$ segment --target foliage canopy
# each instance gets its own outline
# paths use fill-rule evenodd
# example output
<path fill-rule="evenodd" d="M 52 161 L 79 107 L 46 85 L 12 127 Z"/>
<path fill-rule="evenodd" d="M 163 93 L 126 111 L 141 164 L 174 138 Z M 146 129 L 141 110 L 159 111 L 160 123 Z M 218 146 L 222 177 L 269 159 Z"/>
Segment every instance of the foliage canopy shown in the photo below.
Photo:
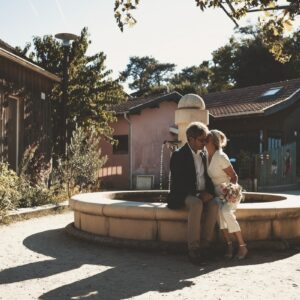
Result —
<path fill-rule="evenodd" d="M 175 68 L 175 64 L 167 63 L 159 63 L 156 59 L 147 56 L 143 57 L 132 56 L 134 57 L 130 57 L 130 62 L 128 63 L 126 68 L 120 75 L 122 81 L 131 80 L 129 87 L 134 90 L 143 91 L 144 94 L 151 89 L 162 86 L 168 82 L 171 74 L 172 74 Z"/>
<path fill-rule="evenodd" d="M 284 33 L 291 30 L 296 16 L 300 14 L 299 1 L 297 0 L 288 0 L 285 5 L 279 0 L 237 0 L 233 1 L 227 0 L 195 0 L 195 5 L 203 11 L 207 9 L 214 8 L 222 9 L 227 16 L 238 26 L 238 21 L 247 14 L 253 12 L 264 12 L 263 16 L 260 19 L 260 26 L 264 32 L 264 40 L 262 40 L 272 54 L 279 60 L 283 62 L 288 60 L 288 57 L 284 50 L 284 48 L 281 40 Z M 121 31 L 123 31 L 125 26 L 132 26 L 137 22 L 132 13 L 138 6 L 141 0 L 115 0 L 115 19 Z"/>
<path fill-rule="evenodd" d="M 183 94 L 190 93 L 194 93 L 202 95 L 208 92 L 223 91 L 235 87 L 246 87 L 295 78 L 300 76 L 300 32 L 294 32 L 291 36 L 283 38 L 282 43 L 289 58 L 289 61 L 283 64 L 276 60 L 274 56 L 269 52 L 264 42 L 264 32 L 260 27 L 249 26 L 238 29 L 225 45 L 212 52 L 212 59 L 193 66 L 182 69 L 179 73 L 168 73 L 160 86 L 148 84 L 146 89 L 139 90 L 133 94 L 139 96 L 159 93 L 175 90 Z M 139 83 L 139 75 L 143 78 L 148 77 L 143 73 L 149 72 L 149 68 L 141 68 L 135 74 L 135 81 Z M 136 62 L 144 58 L 135 58 Z M 135 88 L 139 88 L 138 84 Z"/>
<path fill-rule="evenodd" d="M 73 41 L 68 54 L 68 77 L 67 94 L 66 113 L 68 137 L 77 126 L 85 128 L 95 127 L 99 134 L 109 136 L 113 133 L 109 124 L 115 120 L 115 114 L 107 109 L 110 105 L 118 103 L 125 99 L 125 94 L 118 80 L 112 80 L 111 75 L 112 71 L 106 69 L 105 63 L 106 57 L 102 51 L 90 56 L 86 54 L 90 43 L 89 36 L 87 28 L 83 28 L 78 39 Z M 33 37 L 33 51 L 30 52 L 29 58 L 42 67 L 51 72 L 63 78 L 64 46 L 56 39 L 52 36 Z M 62 88 L 58 85 L 53 91 L 51 96 L 54 133 L 58 132 L 60 108 L 60 100 L 62 96 Z M 21 51 L 24 53 L 29 50 L 30 44 Z"/>

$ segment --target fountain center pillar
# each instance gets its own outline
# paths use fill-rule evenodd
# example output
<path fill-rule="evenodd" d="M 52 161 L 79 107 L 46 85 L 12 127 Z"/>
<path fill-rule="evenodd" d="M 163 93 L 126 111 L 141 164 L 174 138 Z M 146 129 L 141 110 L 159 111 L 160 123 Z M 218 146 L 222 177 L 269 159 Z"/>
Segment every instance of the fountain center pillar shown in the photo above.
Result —
<path fill-rule="evenodd" d="M 193 122 L 199 121 L 207 125 L 209 124 L 209 112 L 205 108 L 205 104 L 203 100 L 199 95 L 193 94 L 185 94 L 180 100 L 178 104 L 178 108 L 175 112 L 175 123 L 178 127 L 178 139 L 181 143 L 182 146 L 187 142 L 186 136 L 186 129 L 189 124 Z"/>

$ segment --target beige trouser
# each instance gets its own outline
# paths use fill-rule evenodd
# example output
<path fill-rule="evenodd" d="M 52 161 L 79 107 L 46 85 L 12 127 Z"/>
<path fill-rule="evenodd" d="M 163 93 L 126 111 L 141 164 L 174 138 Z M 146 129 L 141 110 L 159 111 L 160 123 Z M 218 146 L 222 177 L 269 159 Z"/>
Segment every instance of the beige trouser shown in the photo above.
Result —
<path fill-rule="evenodd" d="M 185 203 L 189 211 L 188 216 L 188 223 L 187 227 L 188 231 L 187 235 L 188 245 L 188 249 L 196 249 L 200 248 L 201 240 L 205 243 L 208 243 L 212 240 L 215 226 L 217 220 L 219 207 L 218 203 L 213 200 L 209 202 L 204 204 L 202 200 L 195 196 L 189 195 L 185 198 Z"/>

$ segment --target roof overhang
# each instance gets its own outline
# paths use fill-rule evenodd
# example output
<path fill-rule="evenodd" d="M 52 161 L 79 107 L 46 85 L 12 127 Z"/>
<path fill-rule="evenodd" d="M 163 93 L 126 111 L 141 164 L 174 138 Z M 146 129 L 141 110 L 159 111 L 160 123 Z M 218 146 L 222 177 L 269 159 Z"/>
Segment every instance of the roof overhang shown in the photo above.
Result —
<path fill-rule="evenodd" d="M 151 98 L 149 101 L 141 103 L 134 105 L 126 110 L 127 111 L 119 111 L 115 114 L 119 115 L 123 115 L 124 113 L 131 114 L 140 114 L 143 109 L 152 108 L 158 108 L 161 103 L 165 101 L 172 101 L 177 103 L 181 100 L 182 95 L 177 92 L 171 92 L 171 93 Z"/>
<path fill-rule="evenodd" d="M 264 111 L 262 110 L 258 111 L 249 111 L 245 112 L 231 113 L 230 115 L 226 115 L 216 116 L 210 113 L 208 114 L 216 120 L 223 119 L 237 118 L 242 117 L 262 116 L 264 115 Z M 209 112 L 209 107 L 208 110 Z"/>
<path fill-rule="evenodd" d="M 24 67 L 25 68 L 40 74 L 45 77 L 51 80 L 56 82 L 60 82 L 62 80 L 58 76 L 54 74 L 49 72 L 42 68 L 18 56 L 0 47 L 0 57 L 3 57 L 15 63 Z"/>
<path fill-rule="evenodd" d="M 214 115 L 210 113 L 210 116 L 217 120 L 244 117 L 251 117 L 256 116 L 254 117 L 268 116 L 272 114 L 276 113 L 289 107 L 299 100 L 300 96 L 300 88 L 299 88 L 288 97 L 279 102 L 276 103 L 257 111 L 249 111 L 245 112 L 233 113 L 229 115 L 215 116 Z"/>
<path fill-rule="evenodd" d="M 268 107 L 264 109 L 265 115 L 268 115 L 273 114 L 279 111 L 289 107 L 299 100 L 300 92 L 300 88 L 298 89 L 288 97 L 282 101 Z"/>

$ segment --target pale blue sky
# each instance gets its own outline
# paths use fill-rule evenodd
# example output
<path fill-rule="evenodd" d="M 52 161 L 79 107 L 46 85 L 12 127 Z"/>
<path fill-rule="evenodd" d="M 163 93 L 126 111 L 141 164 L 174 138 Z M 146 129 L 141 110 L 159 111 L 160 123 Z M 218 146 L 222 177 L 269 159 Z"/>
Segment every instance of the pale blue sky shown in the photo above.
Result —
<path fill-rule="evenodd" d="M 123 33 L 118 29 L 113 13 L 114 0 L 0 0 L 0 38 L 13 46 L 24 46 L 26 42 L 31 42 L 33 36 L 53 35 L 60 32 L 70 32 L 78 35 L 84 26 L 88 27 L 92 43 L 89 49 L 89 55 L 102 50 L 107 56 L 107 67 L 113 70 L 115 76 L 120 71 L 124 70 L 131 56 L 152 56 L 161 62 L 176 63 L 178 71 L 185 67 L 200 64 L 203 60 L 210 59 L 212 51 L 225 44 L 233 33 L 234 25 L 230 19 L 220 10 L 210 9 L 203 13 L 200 9 L 196 8 L 194 0 L 142 0 L 139 9 L 134 13 L 139 23 L 131 28 L 125 28 Z M 246 20 L 240 23 L 245 24 Z"/>

